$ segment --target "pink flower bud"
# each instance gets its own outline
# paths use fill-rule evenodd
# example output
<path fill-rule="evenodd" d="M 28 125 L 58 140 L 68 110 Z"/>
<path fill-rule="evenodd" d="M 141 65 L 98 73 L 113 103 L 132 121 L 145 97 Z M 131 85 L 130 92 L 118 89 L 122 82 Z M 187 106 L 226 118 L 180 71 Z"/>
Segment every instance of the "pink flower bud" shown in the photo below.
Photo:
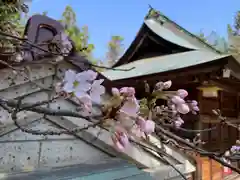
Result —
<path fill-rule="evenodd" d="M 120 96 L 120 93 L 118 89 L 116 88 L 112 88 L 112 92 L 113 96 L 117 97 Z"/>
<path fill-rule="evenodd" d="M 183 89 L 179 89 L 177 92 L 177 95 L 183 99 L 187 96 L 188 96 L 188 92 L 187 91 Z"/>
<path fill-rule="evenodd" d="M 177 107 L 177 111 L 181 113 L 182 114 L 187 114 L 190 110 L 188 105 L 184 104 L 179 104 Z"/>
<path fill-rule="evenodd" d="M 120 89 L 120 93 L 123 94 L 127 94 L 128 90 L 128 87 L 124 87 Z"/>
<path fill-rule="evenodd" d="M 171 100 L 173 103 L 179 105 L 177 104 L 182 104 L 186 102 L 180 97 L 178 96 L 173 96 Z"/>
<path fill-rule="evenodd" d="M 128 94 L 128 96 L 134 96 L 135 94 L 135 89 L 133 87 L 129 87 L 127 90 Z"/>
<path fill-rule="evenodd" d="M 124 147 L 127 147 L 129 143 L 129 141 L 128 136 L 124 133 L 122 131 L 119 135 L 119 140 L 120 144 Z"/>
<path fill-rule="evenodd" d="M 145 125 L 145 119 L 139 116 L 138 118 L 137 116 L 136 124 L 141 128 L 139 129 L 143 129 Z"/>
<path fill-rule="evenodd" d="M 192 100 L 191 105 L 193 106 L 197 106 L 198 104 L 199 103 L 195 100 Z"/>
<path fill-rule="evenodd" d="M 179 128 L 183 123 L 179 121 L 175 121 L 174 123 L 175 127 Z"/>
<path fill-rule="evenodd" d="M 114 133 L 115 134 L 111 136 L 112 140 L 113 140 L 114 146 L 118 151 L 123 152 L 128 145 L 129 145 L 129 141 L 128 137 L 124 132 L 118 131 Z"/>
<path fill-rule="evenodd" d="M 179 117 L 175 120 L 177 121 L 174 121 L 174 125 L 177 127 L 180 127 L 184 122 L 181 117 Z"/>
<path fill-rule="evenodd" d="M 124 152 L 125 148 L 123 147 L 119 141 L 116 141 L 114 144 L 115 149 L 120 152 Z"/>
<path fill-rule="evenodd" d="M 151 120 L 146 120 L 145 123 L 144 128 L 141 130 L 147 134 L 150 134 L 154 132 L 155 130 L 155 122 Z"/>
<path fill-rule="evenodd" d="M 198 106 L 194 106 L 193 105 L 192 110 L 197 111 L 199 111 L 199 107 Z"/>
<path fill-rule="evenodd" d="M 169 89 L 172 85 L 172 81 L 170 80 L 163 83 L 163 88 L 165 89 Z"/>

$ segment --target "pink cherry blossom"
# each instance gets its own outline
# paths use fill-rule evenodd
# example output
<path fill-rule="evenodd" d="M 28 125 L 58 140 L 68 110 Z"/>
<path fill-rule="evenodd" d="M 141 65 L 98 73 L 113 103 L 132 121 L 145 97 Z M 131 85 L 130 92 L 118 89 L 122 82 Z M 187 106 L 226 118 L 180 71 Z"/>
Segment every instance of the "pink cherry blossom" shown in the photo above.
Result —
<path fill-rule="evenodd" d="M 112 138 L 114 145 L 114 146 L 118 151 L 123 152 L 129 144 L 129 140 L 127 135 L 125 135 L 127 134 L 121 131 L 116 131 L 112 137 Z"/>
<path fill-rule="evenodd" d="M 185 101 L 179 96 L 173 96 L 171 100 L 175 105 L 176 103 L 176 105 L 185 103 Z"/>
<path fill-rule="evenodd" d="M 231 150 L 232 152 L 236 152 L 240 151 L 240 146 L 236 145 L 235 145 L 231 147 Z"/>
<path fill-rule="evenodd" d="M 120 112 L 123 112 L 128 115 L 131 116 L 135 117 L 138 113 L 140 108 L 139 104 L 136 98 L 134 97 L 130 98 L 127 98 L 120 110 Z"/>
<path fill-rule="evenodd" d="M 84 95 L 86 96 L 82 96 L 82 97 L 78 99 L 82 104 L 82 114 L 88 116 L 86 115 L 90 115 L 92 110 L 92 101 L 90 96 L 88 95 Z"/>
<path fill-rule="evenodd" d="M 134 96 L 135 94 L 135 89 L 133 87 L 129 87 L 127 90 L 129 96 Z"/>
<path fill-rule="evenodd" d="M 199 110 L 199 109 L 197 101 L 194 100 L 189 103 L 188 104 L 190 109 L 193 114 L 198 114 L 196 112 L 200 111 Z"/>
<path fill-rule="evenodd" d="M 155 130 L 155 122 L 151 120 L 146 120 L 144 129 L 143 130 L 146 134 L 150 134 L 154 132 Z"/>
<path fill-rule="evenodd" d="M 155 122 L 151 120 L 145 120 L 141 117 L 138 117 L 136 123 L 139 127 L 141 131 L 147 133 L 145 134 L 150 134 L 154 132 L 155 130 Z"/>
<path fill-rule="evenodd" d="M 124 87 L 120 89 L 120 93 L 123 94 L 127 94 L 128 90 L 128 87 Z"/>
<path fill-rule="evenodd" d="M 126 147 L 122 147 L 124 146 L 118 141 L 117 140 L 114 144 L 115 149 L 120 152 L 124 152 L 125 148 Z"/>
<path fill-rule="evenodd" d="M 187 91 L 183 89 L 179 89 L 177 92 L 177 95 L 183 99 L 188 96 L 188 92 Z"/>
<path fill-rule="evenodd" d="M 174 121 L 174 125 L 177 127 L 180 127 L 184 122 L 181 117 L 177 117 L 178 118 Z"/>
<path fill-rule="evenodd" d="M 131 97 L 135 95 L 135 89 L 132 87 L 124 87 L 120 89 L 120 93 L 124 96 Z"/>
<path fill-rule="evenodd" d="M 187 114 L 190 110 L 188 105 L 186 104 L 180 104 L 178 105 L 177 106 L 177 111 L 181 113 L 182 114 Z"/>
<path fill-rule="evenodd" d="M 112 95 L 116 97 L 120 96 L 120 91 L 116 88 L 112 88 Z"/>
<path fill-rule="evenodd" d="M 192 100 L 191 103 L 193 106 L 197 106 L 198 104 L 199 103 L 195 100 Z"/>
<path fill-rule="evenodd" d="M 145 119 L 140 116 L 138 118 L 137 116 L 136 124 L 141 128 L 139 129 L 144 129 L 145 123 L 146 123 Z"/>
<path fill-rule="evenodd" d="M 127 147 L 129 143 L 129 140 L 127 135 L 123 132 L 119 132 L 119 142 L 125 147 Z"/>

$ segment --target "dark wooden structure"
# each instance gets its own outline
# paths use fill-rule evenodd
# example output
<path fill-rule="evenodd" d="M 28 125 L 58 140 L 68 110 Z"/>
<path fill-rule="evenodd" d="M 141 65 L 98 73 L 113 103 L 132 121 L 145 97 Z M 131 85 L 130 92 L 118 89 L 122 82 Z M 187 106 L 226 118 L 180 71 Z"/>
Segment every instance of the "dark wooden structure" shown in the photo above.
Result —
<path fill-rule="evenodd" d="M 235 123 L 240 123 L 239 117 L 239 108 L 240 72 L 240 64 L 230 55 L 222 54 L 217 50 L 183 28 L 178 25 L 167 17 L 159 12 L 151 9 L 145 19 L 143 24 L 134 40 L 123 56 L 118 60 L 114 66 L 123 69 L 133 69 L 129 71 L 124 71 L 108 70 L 103 73 L 106 77 L 115 82 L 115 86 L 134 86 L 137 90 L 139 99 L 143 95 L 144 89 L 143 81 L 146 80 L 152 85 L 161 80 L 172 80 L 173 84 L 172 89 L 175 90 L 181 88 L 188 90 L 189 94 L 189 99 L 194 99 L 198 101 L 200 105 L 200 113 L 198 117 L 189 115 L 185 117 L 185 123 L 183 127 L 189 129 L 198 129 L 211 128 L 215 127 L 217 129 L 203 133 L 203 140 L 207 142 L 204 148 L 213 151 L 224 151 L 233 145 L 240 135 L 236 129 L 226 126 L 222 127 L 217 119 L 212 113 L 212 109 L 220 109 L 225 117 L 226 116 Z M 194 135 L 190 133 L 176 132 L 180 135 L 190 138 Z"/>

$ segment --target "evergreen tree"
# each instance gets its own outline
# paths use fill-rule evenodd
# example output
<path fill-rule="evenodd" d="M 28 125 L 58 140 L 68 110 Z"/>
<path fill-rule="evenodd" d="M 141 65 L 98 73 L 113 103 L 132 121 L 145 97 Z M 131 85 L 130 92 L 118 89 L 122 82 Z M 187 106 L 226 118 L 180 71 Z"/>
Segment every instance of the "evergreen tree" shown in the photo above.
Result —
<path fill-rule="evenodd" d="M 123 37 L 119 36 L 112 36 L 111 39 L 108 44 L 107 61 L 109 66 L 115 65 L 113 64 L 118 60 L 121 55 L 123 51 L 123 43 L 122 43 L 124 39 Z"/>
<path fill-rule="evenodd" d="M 92 52 L 94 49 L 94 45 L 90 43 L 89 42 L 89 33 L 88 28 L 87 26 L 79 27 L 77 24 L 76 14 L 72 8 L 71 6 L 66 6 L 65 10 L 62 15 L 61 21 L 65 28 L 65 31 L 75 44 L 76 50 L 80 52 L 84 55 L 88 57 L 90 59 L 92 59 Z"/>

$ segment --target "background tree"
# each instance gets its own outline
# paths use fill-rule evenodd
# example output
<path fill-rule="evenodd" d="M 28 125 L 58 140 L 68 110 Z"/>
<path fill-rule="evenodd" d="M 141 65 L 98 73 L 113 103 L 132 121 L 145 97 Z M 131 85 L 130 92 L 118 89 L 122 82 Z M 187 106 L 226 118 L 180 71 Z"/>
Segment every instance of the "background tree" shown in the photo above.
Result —
<path fill-rule="evenodd" d="M 0 1 L 0 31 L 14 35 L 19 36 L 21 36 L 24 29 L 24 27 L 22 24 L 21 18 L 23 14 L 28 12 L 28 6 L 21 0 L 17 0 L 16 3 L 2 3 L 4 2 Z M 12 49 L 12 42 L 5 40 L 7 39 L 0 38 L 0 47 L 5 51 L 11 51 Z"/>
<path fill-rule="evenodd" d="M 86 56 L 90 59 L 92 59 L 92 52 L 94 49 L 94 45 L 90 43 L 89 42 L 89 34 L 88 27 L 86 26 L 81 27 L 81 28 L 77 26 L 76 14 L 72 8 L 71 6 L 66 6 L 66 7 L 62 15 L 60 22 L 62 22 L 66 30 L 66 32 L 70 38 L 74 41 L 75 45 L 77 51 L 81 52 L 82 54 Z"/>
<path fill-rule="evenodd" d="M 124 49 L 123 46 L 123 42 L 124 38 L 120 36 L 112 36 L 111 39 L 108 44 L 107 61 L 108 65 L 111 66 L 118 60 L 122 53 Z"/>
<path fill-rule="evenodd" d="M 204 34 L 202 31 L 198 34 L 198 38 L 199 37 L 204 41 L 221 52 L 223 53 L 227 53 L 228 52 L 228 48 L 229 46 L 227 40 L 223 37 L 222 37 L 218 34 L 216 33 L 218 32 L 213 31 L 208 35 Z"/>
<path fill-rule="evenodd" d="M 229 23 L 227 27 L 228 35 L 229 47 L 229 51 L 240 63 L 240 35 L 239 37 L 240 33 L 240 11 L 238 11 L 235 16 L 234 18 L 234 22 L 232 27 Z"/>

